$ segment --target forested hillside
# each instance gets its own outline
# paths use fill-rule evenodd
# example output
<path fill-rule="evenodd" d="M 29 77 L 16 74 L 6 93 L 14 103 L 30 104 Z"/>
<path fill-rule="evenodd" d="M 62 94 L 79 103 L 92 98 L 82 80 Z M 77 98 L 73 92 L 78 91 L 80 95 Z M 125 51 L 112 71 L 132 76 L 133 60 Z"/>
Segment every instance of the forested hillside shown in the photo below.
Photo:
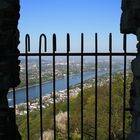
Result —
<path fill-rule="evenodd" d="M 123 83 L 123 76 L 120 74 L 115 74 L 114 76 L 113 74 L 112 87 L 112 122 L 112 129 L 111 133 L 112 137 L 112 140 L 122 140 L 123 128 L 123 90 L 124 92 Z M 102 86 L 98 86 L 98 112 L 97 116 L 98 116 L 97 122 L 98 130 L 97 128 L 98 136 L 98 140 L 108 140 L 109 118 L 109 84 L 108 82 Z M 95 129 L 95 88 L 93 87 L 84 90 L 84 103 L 83 101 L 84 107 L 84 118 L 83 116 L 84 124 L 84 140 L 87 140 L 94 139 Z M 70 100 L 70 135 L 72 140 L 80 140 L 81 122 L 81 94 L 79 93 L 77 97 L 72 97 Z M 63 140 L 67 139 L 67 102 L 65 101 L 56 104 L 56 111 L 57 139 L 59 140 Z M 49 107 L 43 110 L 43 128 L 44 132 L 43 137 L 44 135 L 45 140 L 53 139 L 53 105 L 50 105 Z M 38 111 L 30 113 L 30 136 L 31 140 L 39 140 L 40 138 L 40 115 Z M 27 134 L 27 124 L 26 126 L 27 121 L 26 116 L 17 116 L 17 123 L 19 127 L 19 130 L 22 136 L 23 140 L 26 140 Z M 127 77 L 126 92 L 126 106 L 128 107 L 130 84 L 131 86 L 132 77 L 129 73 Z M 130 131 L 131 117 L 130 113 L 126 111 L 126 134 Z"/>

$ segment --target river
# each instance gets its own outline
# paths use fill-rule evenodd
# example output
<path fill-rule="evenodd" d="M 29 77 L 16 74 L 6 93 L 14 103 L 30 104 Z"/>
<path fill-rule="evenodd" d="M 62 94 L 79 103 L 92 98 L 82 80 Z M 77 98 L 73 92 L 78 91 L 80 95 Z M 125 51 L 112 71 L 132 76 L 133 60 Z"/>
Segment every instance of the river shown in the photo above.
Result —
<path fill-rule="evenodd" d="M 18 104 L 26 102 L 26 88 L 21 89 L 17 90 L 16 91 L 16 104 Z M 42 84 L 42 94 L 43 96 L 49 94 L 53 92 L 53 83 L 52 81 L 47 83 Z M 30 87 L 29 88 L 29 99 L 34 99 L 38 97 L 39 97 L 39 85 L 35 85 Z M 63 90 L 67 88 L 67 79 L 65 76 L 64 78 L 56 80 L 56 88 L 55 86 L 56 90 L 56 91 L 61 90 Z M 69 85 L 72 86 L 77 84 L 81 82 L 81 73 L 76 74 L 70 75 Z M 84 81 L 95 77 L 95 72 L 84 72 L 83 75 L 83 79 Z M 7 96 L 9 103 L 10 107 L 13 103 L 13 92 L 9 92 Z M 100 76 L 108 73 L 110 71 L 106 70 L 102 70 L 104 71 L 98 71 L 98 76 Z"/>

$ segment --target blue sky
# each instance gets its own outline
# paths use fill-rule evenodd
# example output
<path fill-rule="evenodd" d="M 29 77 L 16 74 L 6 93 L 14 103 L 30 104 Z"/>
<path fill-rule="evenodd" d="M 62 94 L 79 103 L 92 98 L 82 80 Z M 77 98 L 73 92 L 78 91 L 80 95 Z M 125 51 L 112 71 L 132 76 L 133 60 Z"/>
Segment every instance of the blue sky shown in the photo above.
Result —
<path fill-rule="evenodd" d="M 33 51 L 38 51 L 38 39 L 40 34 L 43 33 L 47 34 L 49 48 L 51 51 L 51 38 L 53 33 L 56 33 L 58 37 L 58 50 L 65 50 L 65 43 L 66 33 L 71 33 L 72 50 L 77 52 L 80 48 L 80 33 L 85 33 L 85 47 L 89 50 L 94 50 L 94 44 L 93 40 L 95 32 L 98 32 L 100 39 L 99 50 L 102 51 L 108 50 L 108 35 L 111 31 L 113 33 L 114 41 L 114 51 L 118 51 L 121 50 L 121 35 L 119 32 L 120 28 L 121 4 L 121 0 L 108 0 L 110 1 L 104 0 L 27 0 L 21 0 L 21 9 L 20 13 L 21 15 L 19 23 L 19 27 L 21 35 L 21 38 L 20 50 L 23 50 L 24 46 L 24 38 L 26 33 L 30 33 L 32 42 L 31 46 Z M 131 36 L 129 40 L 131 46 L 136 42 L 135 37 Z M 135 47 L 130 47 L 130 50 L 135 50 Z"/>

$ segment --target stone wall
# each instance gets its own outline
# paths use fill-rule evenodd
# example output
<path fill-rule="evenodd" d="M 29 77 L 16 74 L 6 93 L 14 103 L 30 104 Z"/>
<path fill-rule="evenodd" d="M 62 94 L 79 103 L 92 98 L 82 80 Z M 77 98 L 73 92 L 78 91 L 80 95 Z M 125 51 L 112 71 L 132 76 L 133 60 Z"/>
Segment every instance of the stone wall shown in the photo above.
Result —
<path fill-rule="evenodd" d="M 20 68 L 19 65 L 20 61 L 18 59 L 19 51 L 17 47 L 18 47 L 19 41 L 19 32 L 17 28 L 18 24 L 20 6 L 19 8 L 19 0 L 0 0 L 0 89 L 2 90 L 8 87 L 15 87 L 20 83 L 19 76 L 19 72 Z"/>

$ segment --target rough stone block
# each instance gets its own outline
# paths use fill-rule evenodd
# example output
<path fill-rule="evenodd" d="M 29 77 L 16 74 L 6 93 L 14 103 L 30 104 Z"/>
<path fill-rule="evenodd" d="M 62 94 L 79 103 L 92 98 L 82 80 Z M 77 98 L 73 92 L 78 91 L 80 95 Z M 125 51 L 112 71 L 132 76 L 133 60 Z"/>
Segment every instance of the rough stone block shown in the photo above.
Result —
<path fill-rule="evenodd" d="M 131 133 L 130 136 L 129 134 L 127 140 L 140 140 L 140 133 L 133 133 L 135 132 Z"/>
<path fill-rule="evenodd" d="M 14 109 L 10 108 L 8 109 L 0 109 L 0 140 L 21 140 L 20 134 L 18 133 L 15 119 L 15 113 Z"/>

